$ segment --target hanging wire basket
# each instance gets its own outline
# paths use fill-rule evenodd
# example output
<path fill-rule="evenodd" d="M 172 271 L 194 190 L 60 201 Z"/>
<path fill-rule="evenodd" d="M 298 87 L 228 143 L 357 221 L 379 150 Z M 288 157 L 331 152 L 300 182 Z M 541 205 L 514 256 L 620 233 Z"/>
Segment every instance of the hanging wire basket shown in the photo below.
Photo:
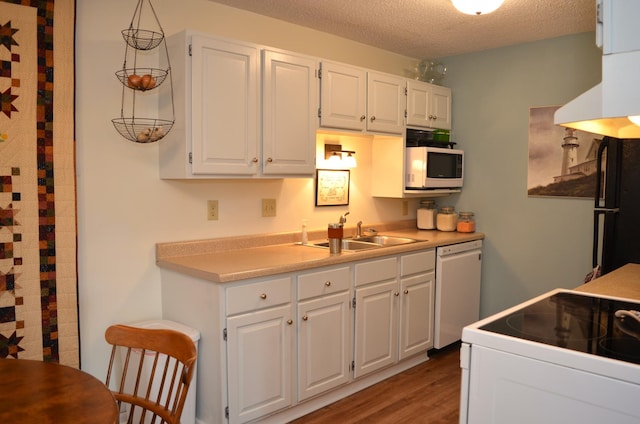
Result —
<path fill-rule="evenodd" d="M 112 123 L 121 136 L 131 141 L 139 143 L 148 143 L 155 142 L 163 138 L 172 128 L 174 121 L 162 119 L 148 118 L 138 118 L 134 117 L 130 118 L 121 117 L 112 119 Z"/>
<path fill-rule="evenodd" d="M 155 48 L 160 45 L 164 38 L 164 34 L 161 32 L 130 27 L 130 28 L 121 31 L 123 37 L 129 46 L 138 50 L 150 50 Z"/>
<path fill-rule="evenodd" d="M 167 70 L 152 68 L 131 68 L 127 69 L 121 69 L 115 73 L 120 82 L 125 86 L 135 90 L 145 91 L 150 90 L 159 86 L 163 83 L 169 72 L 168 68 Z"/>

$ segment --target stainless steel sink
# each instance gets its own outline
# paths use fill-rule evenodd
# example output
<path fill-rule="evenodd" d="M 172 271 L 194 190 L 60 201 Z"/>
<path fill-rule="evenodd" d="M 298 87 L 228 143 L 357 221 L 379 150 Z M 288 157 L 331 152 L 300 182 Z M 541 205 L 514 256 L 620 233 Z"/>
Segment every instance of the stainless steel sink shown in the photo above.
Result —
<path fill-rule="evenodd" d="M 372 236 L 366 236 L 355 238 L 347 238 L 342 240 L 342 251 L 356 251 L 380 248 L 417 242 L 417 240 L 410 238 L 398 237 L 382 235 L 376 235 Z M 329 241 L 323 241 L 308 244 L 307 246 L 323 248 L 329 248 Z"/>
<path fill-rule="evenodd" d="M 352 240 L 356 241 L 360 241 L 369 243 L 373 243 L 382 246 L 391 246 L 403 244 L 414 243 L 419 241 L 411 238 L 400 237 L 381 235 L 373 235 L 371 236 L 364 236 L 352 239 Z"/>
<path fill-rule="evenodd" d="M 342 239 L 342 251 L 357 251 L 370 249 L 374 249 L 384 247 L 381 245 L 364 241 L 349 239 Z M 319 242 L 308 244 L 308 246 L 324 248 L 329 248 L 329 241 L 322 241 L 324 242 Z"/>

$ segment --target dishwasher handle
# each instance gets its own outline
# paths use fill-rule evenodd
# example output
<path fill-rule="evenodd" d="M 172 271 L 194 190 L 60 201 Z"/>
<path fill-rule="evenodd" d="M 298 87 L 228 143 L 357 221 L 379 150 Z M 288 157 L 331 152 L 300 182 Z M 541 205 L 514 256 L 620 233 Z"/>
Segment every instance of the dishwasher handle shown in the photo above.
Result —
<path fill-rule="evenodd" d="M 482 240 L 476 240 L 474 241 L 466 242 L 449 245 L 438 247 L 436 250 L 436 256 L 447 256 L 461 253 L 482 248 Z"/>

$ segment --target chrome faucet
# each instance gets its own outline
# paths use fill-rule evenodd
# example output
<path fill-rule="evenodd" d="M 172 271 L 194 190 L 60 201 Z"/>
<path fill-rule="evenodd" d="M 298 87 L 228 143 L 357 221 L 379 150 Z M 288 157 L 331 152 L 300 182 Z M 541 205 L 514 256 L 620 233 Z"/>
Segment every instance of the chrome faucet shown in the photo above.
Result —
<path fill-rule="evenodd" d="M 355 237 L 358 238 L 362 237 L 364 234 L 363 235 L 362 225 L 362 221 L 358 221 L 356 227 L 356 233 Z M 369 228 L 364 231 L 370 233 L 374 236 L 377 232 L 377 230 L 373 228 Z"/>
<path fill-rule="evenodd" d="M 349 213 L 348 211 L 342 215 L 341 216 L 339 220 L 339 222 L 341 225 L 345 225 L 343 224 L 346 223 L 347 220 L 346 217 Z"/>

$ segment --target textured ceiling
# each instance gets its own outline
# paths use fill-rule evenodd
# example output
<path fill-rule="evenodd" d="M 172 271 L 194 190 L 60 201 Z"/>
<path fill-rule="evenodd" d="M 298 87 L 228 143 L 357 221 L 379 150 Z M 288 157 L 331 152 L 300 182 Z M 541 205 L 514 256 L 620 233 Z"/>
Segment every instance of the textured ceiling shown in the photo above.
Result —
<path fill-rule="evenodd" d="M 595 30 L 595 0 L 506 0 L 498 10 L 488 15 L 475 16 L 465 15 L 457 11 L 448 0 L 210 0 L 215 2 L 307 27 L 415 58 L 437 58 L 551 38 L 571 34 Z"/>

